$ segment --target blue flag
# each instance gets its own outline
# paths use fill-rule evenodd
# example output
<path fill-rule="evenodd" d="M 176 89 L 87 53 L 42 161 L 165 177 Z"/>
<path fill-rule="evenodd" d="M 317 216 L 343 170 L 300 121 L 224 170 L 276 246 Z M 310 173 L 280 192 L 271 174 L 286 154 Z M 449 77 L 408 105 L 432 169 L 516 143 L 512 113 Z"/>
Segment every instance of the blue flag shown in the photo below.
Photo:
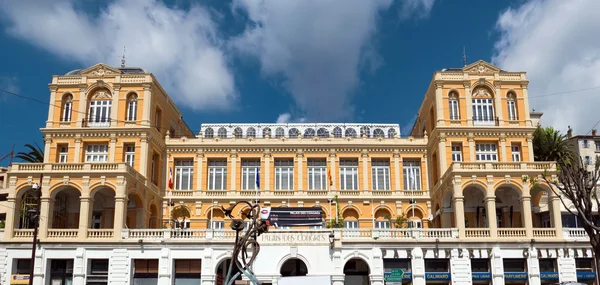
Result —
<path fill-rule="evenodd" d="M 260 168 L 256 168 L 256 179 L 255 184 L 256 182 L 256 188 L 259 189 L 260 189 Z"/>

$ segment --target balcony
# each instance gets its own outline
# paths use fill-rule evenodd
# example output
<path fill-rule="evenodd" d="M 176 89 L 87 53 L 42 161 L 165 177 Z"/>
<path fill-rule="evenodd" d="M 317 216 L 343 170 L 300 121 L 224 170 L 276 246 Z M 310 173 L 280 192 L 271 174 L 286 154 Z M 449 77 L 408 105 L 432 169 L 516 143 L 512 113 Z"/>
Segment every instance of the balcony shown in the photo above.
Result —
<path fill-rule="evenodd" d="M 499 121 L 496 118 L 488 116 L 478 117 L 480 116 L 474 116 L 473 119 L 473 125 L 476 126 L 497 126 L 499 125 Z"/>
<path fill-rule="evenodd" d="M 320 197 L 329 198 L 335 195 L 342 197 L 351 197 L 372 198 L 376 197 L 413 198 L 429 198 L 429 190 L 258 190 L 241 190 L 237 191 L 233 190 L 174 190 L 167 192 L 167 197 L 171 197 L 195 199 L 206 197 L 230 197 L 234 198 L 257 197 L 283 197 Z"/>
<path fill-rule="evenodd" d="M 111 118 L 98 118 L 94 119 L 83 119 L 82 122 L 82 126 L 85 127 L 110 127 L 111 123 Z"/>

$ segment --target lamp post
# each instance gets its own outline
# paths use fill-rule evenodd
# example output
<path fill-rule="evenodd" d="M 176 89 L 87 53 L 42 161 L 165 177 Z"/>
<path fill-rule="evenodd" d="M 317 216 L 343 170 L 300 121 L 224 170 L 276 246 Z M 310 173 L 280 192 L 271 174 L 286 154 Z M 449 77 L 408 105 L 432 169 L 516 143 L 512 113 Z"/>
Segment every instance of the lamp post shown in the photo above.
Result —
<path fill-rule="evenodd" d="M 43 177 L 43 173 L 40 177 L 40 183 L 33 183 L 32 188 L 36 193 L 37 199 L 35 209 L 28 209 L 28 214 L 33 214 L 34 223 L 33 236 L 32 249 L 32 253 L 30 263 L 30 268 L 29 285 L 33 284 L 34 273 L 35 263 L 35 257 L 38 240 L 37 236 L 38 234 L 38 230 L 40 217 L 41 197 L 41 186 Z"/>

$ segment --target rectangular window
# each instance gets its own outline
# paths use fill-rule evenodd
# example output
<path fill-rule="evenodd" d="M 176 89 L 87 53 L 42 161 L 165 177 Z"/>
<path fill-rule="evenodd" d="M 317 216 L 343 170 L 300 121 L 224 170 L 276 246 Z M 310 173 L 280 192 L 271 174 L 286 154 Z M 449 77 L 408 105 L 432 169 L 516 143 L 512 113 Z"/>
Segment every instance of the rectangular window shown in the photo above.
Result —
<path fill-rule="evenodd" d="M 595 141 L 595 146 L 596 152 L 600 152 L 600 141 Z"/>
<path fill-rule="evenodd" d="M 347 220 L 349 221 L 344 221 L 344 227 L 347 229 L 357 229 L 358 227 L 358 221 L 356 220 Z"/>
<path fill-rule="evenodd" d="M 108 160 L 108 145 L 106 144 L 89 144 L 86 148 L 86 162 L 107 162 Z"/>
<path fill-rule="evenodd" d="M 158 259 L 134 259 L 133 262 L 134 271 L 133 278 L 133 284 L 138 285 L 152 285 L 157 284 L 158 280 Z"/>
<path fill-rule="evenodd" d="M 490 272 L 490 266 L 489 259 L 478 258 L 475 258 L 471 259 L 471 264 L 472 272 Z"/>
<path fill-rule="evenodd" d="M 512 145 L 511 148 L 512 158 L 513 162 L 520 162 L 521 160 L 521 155 L 520 146 L 518 145 Z"/>
<path fill-rule="evenodd" d="M 224 221 L 213 221 L 210 223 L 211 229 L 216 230 L 220 230 L 224 229 Z"/>
<path fill-rule="evenodd" d="M 161 110 L 157 108 L 155 112 L 154 124 L 155 128 L 159 129 L 160 131 L 161 123 Z"/>
<path fill-rule="evenodd" d="M 590 272 L 594 271 L 594 262 L 592 258 L 577 258 L 575 259 L 576 263 L 576 271 L 579 272 Z"/>
<path fill-rule="evenodd" d="M 451 148 L 452 150 L 452 161 L 457 162 L 463 161 L 462 160 L 462 148 L 460 144 L 452 144 Z"/>
<path fill-rule="evenodd" d="M 390 222 L 388 221 L 375 221 L 375 228 L 378 229 L 390 229 Z"/>
<path fill-rule="evenodd" d="M 477 143 L 476 146 L 476 161 L 497 161 L 497 148 L 496 144 L 492 143 Z"/>
<path fill-rule="evenodd" d="M 151 183 L 152 181 L 155 185 L 157 182 L 156 176 L 157 177 L 156 173 L 157 171 L 158 155 L 154 154 L 152 155 L 151 164 Z"/>
<path fill-rule="evenodd" d="M 91 101 L 90 104 L 88 126 L 95 127 L 106 127 L 110 126 L 110 122 L 111 106 L 112 101 L 108 100 L 97 100 L 95 101 Z"/>
<path fill-rule="evenodd" d="M 589 156 L 585 156 L 584 159 L 584 164 L 587 165 L 591 165 L 592 163 L 591 157 Z"/>
<path fill-rule="evenodd" d="M 444 259 L 440 258 L 438 259 L 425 259 L 425 272 L 450 272 L 450 264 L 449 259 Z"/>
<path fill-rule="evenodd" d="M 100 284 L 104 285 L 108 284 L 109 259 L 88 259 L 88 267 L 86 279 L 86 284 L 91 285 L 100 285 Z"/>
<path fill-rule="evenodd" d="M 517 114 L 516 101 L 514 100 L 508 100 L 508 119 L 511 120 L 517 120 L 518 118 Z"/>
<path fill-rule="evenodd" d="M 421 190 L 420 161 L 403 161 L 404 188 L 406 190 Z"/>
<path fill-rule="evenodd" d="M 507 272 L 526 272 L 526 261 L 525 259 L 517 258 L 505 258 L 504 260 L 503 258 L 504 271 Z"/>
<path fill-rule="evenodd" d="M 422 224 L 421 220 L 409 220 L 407 223 L 408 228 L 422 228 Z"/>
<path fill-rule="evenodd" d="M 59 157 L 58 162 L 61 163 L 67 163 L 68 161 L 68 145 L 64 144 L 60 144 L 59 146 L 58 144 Z"/>
<path fill-rule="evenodd" d="M 340 160 L 340 190 L 358 190 L 358 160 Z"/>
<path fill-rule="evenodd" d="M 294 163 L 293 160 L 275 160 L 275 190 L 293 190 Z"/>
<path fill-rule="evenodd" d="M 373 160 L 372 163 L 372 190 L 390 190 L 390 164 L 389 160 Z"/>
<path fill-rule="evenodd" d="M 65 122 L 69 122 L 71 121 L 72 107 L 72 102 L 65 102 L 64 104 L 62 118 L 61 116 L 61 121 Z"/>
<path fill-rule="evenodd" d="M 73 278 L 73 259 L 50 259 L 50 284 L 72 284 Z"/>
<path fill-rule="evenodd" d="M 589 148 L 589 141 L 586 139 L 585 138 L 582 142 L 583 148 Z"/>
<path fill-rule="evenodd" d="M 475 125 L 494 125 L 495 123 L 494 111 L 493 100 L 491 99 L 472 99 L 473 119 Z"/>
<path fill-rule="evenodd" d="M 540 258 L 539 260 L 539 264 L 540 272 L 557 272 L 556 261 L 556 259 L 552 258 Z"/>
<path fill-rule="evenodd" d="M 260 167 L 260 160 L 242 160 L 242 190 L 257 190 L 256 180 L 258 171 Z"/>
<path fill-rule="evenodd" d="M 450 119 L 451 120 L 458 120 L 460 119 L 459 110 L 458 100 L 454 99 L 450 99 L 449 101 Z"/>
<path fill-rule="evenodd" d="M 175 160 L 175 175 L 174 179 L 175 185 L 175 190 L 191 190 L 193 186 L 193 179 L 194 161 L 190 159 L 186 160 Z"/>
<path fill-rule="evenodd" d="M 209 166 L 208 189 L 211 190 L 226 190 L 227 170 L 227 161 L 223 160 L 209 160 Z"/>
<path fill-rule="evenodd" d="M 174 264 L 175 280 L 174 285 L 182 285 L 201 284 L 201 271 L 202 259 L 175 259 Z"/>
<path fill-rule="evenodd" d="M 135 155 L 135 145 L 133 144 L 125 144 L 124 147 L 125 159 L 124 159 L 126 163 L 132 167 L 134 167 Z"/>
<path fill-rule="evenodd" d="M 22 275 L 30 274 L 31 270 L 30 268 L 30 264 L 31 260 L 29 259 L 14 259 L 13 262 L 14 265 L 16 262 L 16 272 L 13 271 L 13 274 Z"/>
<path fill-rule="evenodd" d="M 327 189 L 326 166 L 326 159 L 308 159 L 308 190 L 323 190 Z"/>

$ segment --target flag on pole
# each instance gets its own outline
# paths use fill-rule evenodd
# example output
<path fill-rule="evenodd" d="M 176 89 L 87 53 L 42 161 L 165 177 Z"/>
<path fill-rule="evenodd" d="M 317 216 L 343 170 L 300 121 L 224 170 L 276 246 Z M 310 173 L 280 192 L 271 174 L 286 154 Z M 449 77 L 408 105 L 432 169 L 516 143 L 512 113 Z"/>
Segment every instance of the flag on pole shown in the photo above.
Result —
<path fill-rule="evenodd" d="M 172 169 L 170 166 L 169 171 L 169 176 L 168 185 L 169 189 L 173 190 L 173 180 Z"/>
<path fill-rule="evenodd" d="M 327 176 L 329 181 L 329 186 L 333 186 L 333 182 L 330 169 L 328 168 Z"/>
<path fill-rule="evenodd" d="M 256 189 L 260 189 L 260 168 L 257 167 L 256 170 L 256 179 L 255 181 L 256 185 Z"/>

